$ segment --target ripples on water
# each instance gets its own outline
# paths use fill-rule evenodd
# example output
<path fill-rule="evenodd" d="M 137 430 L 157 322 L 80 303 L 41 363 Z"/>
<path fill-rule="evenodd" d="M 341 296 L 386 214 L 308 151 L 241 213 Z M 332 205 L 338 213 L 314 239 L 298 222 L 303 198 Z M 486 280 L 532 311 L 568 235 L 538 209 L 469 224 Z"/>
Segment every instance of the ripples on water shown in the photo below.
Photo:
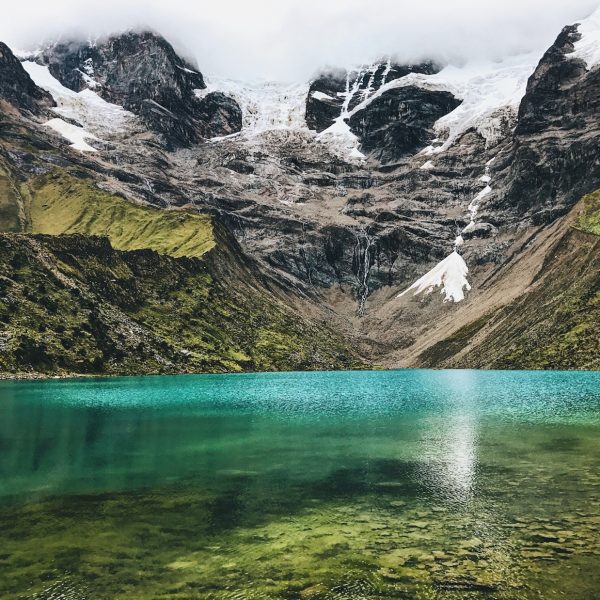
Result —
<path fill-rule="evenodd" d="M 275 374 L 0 383 L 0 598 L 257 598 L 592 598 L 600 596 L 600 470 L 600 374 L 454 371 L 402 371 L 394 372 Z"/>

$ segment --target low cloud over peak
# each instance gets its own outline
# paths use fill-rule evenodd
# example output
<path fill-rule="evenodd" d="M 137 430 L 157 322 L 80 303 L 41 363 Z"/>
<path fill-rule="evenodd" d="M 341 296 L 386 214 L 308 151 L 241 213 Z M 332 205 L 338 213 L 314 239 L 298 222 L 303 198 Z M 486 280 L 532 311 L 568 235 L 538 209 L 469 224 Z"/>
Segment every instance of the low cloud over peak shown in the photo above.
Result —
<path fill-rule="evenodd" d="M 0 24 L 0 39 L 14 48 L 31 48 L 49 39 L 61 36 L 93 37 L 130 28 L 148 27 L 163 34 L 182 52 L 195 58 L 204 72 L 222 76 L 248 80 L 256 79 L 305 80 L 323 66 L 348 66 L 368 62 L 380 56 L 390 54 L 408 62 L 429 58 L 456 62 L 474 59 L 487 59 L 534 51 L 543 52 L 553 41 L 563 26 L 583 19 L 598 6 L 598 0 L 572 0 L 549 3 L 545 0 L 487 0 L 481 3 L 470 0 L 424 0 L 418 3 L 404 0 L 232 0 L 190 2 L 186 0 L 93 0 L 83 3 L 79 0 L 32 1 L 3 8 Z"/>

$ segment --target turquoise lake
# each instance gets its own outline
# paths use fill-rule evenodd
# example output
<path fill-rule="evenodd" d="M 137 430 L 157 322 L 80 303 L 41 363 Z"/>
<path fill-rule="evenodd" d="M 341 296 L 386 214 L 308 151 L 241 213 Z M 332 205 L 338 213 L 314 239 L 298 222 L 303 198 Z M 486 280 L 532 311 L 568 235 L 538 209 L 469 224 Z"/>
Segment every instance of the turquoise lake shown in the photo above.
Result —
<path fill-rule="evenodd" d="M 0 382 L 0 599 L 132 599 L 145 598 L 210 599 L 549 598 L 589 599 L 600 598 L 600 372 L 405 371 L 255 374 Z"/>

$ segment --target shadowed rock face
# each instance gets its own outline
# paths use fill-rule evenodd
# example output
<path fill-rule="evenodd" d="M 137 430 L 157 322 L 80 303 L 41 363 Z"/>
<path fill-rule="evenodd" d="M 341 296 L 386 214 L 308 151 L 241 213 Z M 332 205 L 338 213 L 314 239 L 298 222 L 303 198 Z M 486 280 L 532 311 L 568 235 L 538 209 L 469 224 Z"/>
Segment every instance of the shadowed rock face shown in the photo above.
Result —
<path fill-rule="evenodd" d="M 190 64 L 178 56 L 170 44 L 160 36 L 150 32 L 128 32 L 94 45 L 83 43 L 60 43 L 45 51 L 39 60 L 48 65 L 51 74 L 74 92 L 90 87 L 108 101 L 122 106 L 141 117 L 149 128 L 163 135 L 169 146 L 189 146 L 209 136 L 230 134 L 241 129 L 240 109 L 236 102 L 222 94 L 199 100 L 193 91 L 206 88 L 203 76 Z"/>
<path fill-rule="evenodd" d="M 110 138 L 110 151 L 65 156 L 43 128 L 29 122 L 26 149 L 20 149 L 24 119 L 5 115 L 0 141 L 8 144 L 5 169 L 26 179 L 59 164 L 78 177 L 89 176 L 116 195 L 162 208 L 184 207 L 217 215 L 241 246 L 287 293 L 309 296 L 329 318 L 336 318 L 369 348 L 375 348 L 389 365 L 412 364 L 417 354 L 459 324 L 471 328 L 473 307 L 482 317 L 514 291 L 511 263 L 517 256 L 526 258 L 517 274 L 524 291 L 527 277 L 542 269 L 542 251 L 531 258 L 531 240 L 550 238 L 554 227 L 586 191 L 600 187 L 598 151 L 599 127 L 599 71 L 569 57 L 578 34 L 575 26 L 565 30 L 543 58 L 530 81 L 519 113 L 512 104 L 443 145 L 445 131 L 433 124 L 460 104 L 450 91 L 424 89 L 415 82 L 382 90 L 382 84 L 412 72 L 435 72 L 433 65 L 401 67 L 387 64 L 349 74 L 342 70 L 315 79 L 306 98 L 306 129 L 297 118 L 292 127 L 242 130 L 240 135 L 226 136 L 242 128 L 242 114 L 236 101 L 221 93 L 193 93 L 205 86 L 201 76 L 152 34 L 129 34 L 95 47 L 72 46 L 49 51 L 45 57 L 57 77 L 75 89 L 90 85 L 103 96 L 136 112 L 173 147 L 188 145 L 186 152 L 165 152 L 151 132 Z M 440 294 L 396 297 L 451 253 L 460 233 L 459 251 L 469 268 L 472 288 L 463 305 L 444 305 Z M 314 135 L 344 115 L 367 158 L 357 158 L 339 140 Z M 218 141 L 195 145 L 195 140 L 225 135 Z M 485 127 L 497 129 L 491 143 Z M 419 152 L 429 144 L 437 147 L 429 152 Z M 245 94 L 232 91 L 245 104 Z"/>
<path fill-rule="evenodd" d="M 213 92 L 208 94 L 199 102 L 198 111 L 198 115 L 203 125 L 203 136 L 208 138 L 213 137 L 227 135 L 240 131 L 242 128 L 242 112 L 236 101 L 222 92 Z"/>
<path fill-rule="evenodd" d="M 371 155 L 384 164 L 412 154 L 428 144 L 435 136 L 433 129 L 435 122 L 459 106 L 461 102 L 448 92 L 442 91 L 431 91 L 412 86 L 388 90 L 373 100 L 366 108 L 355 113 L 349 120 L 350 129 L 361 139 L 361 150 Z"/>
<path fill-rule="evenodd" d="M 598 150 L 598 137 L 600 133 L 600 70 L 597 66 L 589 70 L 584 61 L 569 56 L 580 37 L 578 25 L 565 27 L 550 49 L 546 52 L 528 83 L 527 92 L 521 103 L 512 146 L 495 167 L 500 171 L 499 176 L 506 187 L 504 192 L 491 207 L 508 209 L 507 220 L 528 218 L 535 223 L 549 223 L 569 210 L 578 199 L 597 188 L 600 183 L 600 160 Z"/>
<path fill-rule="evenodd" d="M 348 103 L 347 109 L 352 110 L 368 95 L 380 89 L 384 84 L 412 73 L 433 74 L 441 69 L 432 62 L 427 62 L 416 65 L 404 65 L 381 62 L 368 69 L 364 69 L 356 72 L 348 72 L 344 70 L 337 70 L 322 74 L 311 83 L 306 103 L 306 121 L 309 128 L 320 132 L 330 127 L 341 114 L 342 108 L 348 92 L 353 95 Z"/>
<path fill-rule="evenodd" d="M 47 92 L 36 86 L 19 61 L 5 44 L 0 41 L 0 99 L 5 101 L 21 111 L 25 111 L 36 115 L 55 104 L 52 98 Z"/>

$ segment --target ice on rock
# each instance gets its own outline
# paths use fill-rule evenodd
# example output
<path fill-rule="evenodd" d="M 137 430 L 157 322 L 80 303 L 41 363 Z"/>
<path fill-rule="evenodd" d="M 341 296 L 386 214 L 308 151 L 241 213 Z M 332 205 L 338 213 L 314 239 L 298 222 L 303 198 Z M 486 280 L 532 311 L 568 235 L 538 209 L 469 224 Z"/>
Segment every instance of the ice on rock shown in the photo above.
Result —
<path fill-rule="evenodd" d="M 334 124 L 322 132 L 317 136 L 317 140 L 334 145 L 341 149 L 348 157 L 360 159 L 364 159 L 365 155 L 360 152 L 359 147 L 360 143 L 356 135 L 354 135 L 344 117 L 340 116 L 335 120 Z"/>
<path fill-rule="evenodd" d="M 502 120 L 499 116 L 515 115 L 526 90 L 527 81 L 539 62 L 539 51 L 528 54 L 509 57 L 501 61 L 472 61 L 460 66 L 449 65 L 436 74 L 428 75 L 413 73 L 385 84 L 349 112 L 350 116 L 365 108 L 375 99 L 389 90 L 402 87 L 415 86 L 434 91 L 448 91 L 463 102 L 457 108 L 437 121 L 435 129 L 439 136 L 446 139 L 442 145 L 435 147 L 431 146 L 426 149 L 428 155 L 446 151 L 467 129 L 474 128 L 489 142 L 498 135 Z"/>
<path fill-rule="evenodd" d="M 58 133 L 71 142 L 71 148 L 84 152 L 97 152 L 97 150 L 86 142 L 87 139 L 98 140 L 98 138 L 81 127 L 68 123 L 59 118 L 54 118 L 44 124 Z"/>
<path fill-rule="evenodd" d="M 441 288 L 441 292 L 444 296 L 444 302 L 461 302 L 465 297 L 465 291 L 469 291 L 471 288 L 467 278 L 468 272 L 468 267 L 462 257 L 456 250 L 438 264 L 431 270 L 398 296 L 401 297 L 413 290 L 415 296 L 422 293 L 429 294 L 438 288 Z"/>
<path fill-rule="evenodd" d="M 206 76 L 207 89 L 203 90 L 196 90 L 196 95 L 200 97 L 216 90 L 232 97 L 239 105 L 242 111 L 243 126 L 242 133 L 247 136 L 254 136 L 269 131 L 286 129 L 308 131 L 305 120 L 305 106 L 309 88 L 309 84 L 292 84 L 273 82 L 263 82 L 247 83 L 229 79 L 224 79 Z"/>
<path fill-rule="evenodd" d="M 312 93 L 312 97 L 316 99 L 317 100 L 333 100 L 335 99 L 324 93 L 319 91 L 316 91 Z"/>
<path fill-rule="evenodd" d="M 600 63 L 600 6 L 592 15 L 579 24 L 578 31 L 582 37 L 579 41 L 575 43 L 575 51 L 569 56 L 573 58 L 578 58 L 586 62 L 588 69 L 592 68 Z"/>
<path fill-rule="evenodd" d="M 96 93 L 90 89 L 86 89 L 78 93 L 67 88 L 51 75 L 47 67 L 30 61 L 24 61 L 22 65 L 36 84 L 51 94 L 57 105 L 53 110 L 58 116 L 74 120 L 81 124 L 86 132 L 90 132 L 87 137 L 91 139 L 94 136 L 124 135 L 131 131 L 136 121 L 136 116 L 119 106 L 105 101 Z M 66 130 L 64 126 L 58 125 L 61 129 Z M 89 151 L 90 146 L 85 150 Z"/>

